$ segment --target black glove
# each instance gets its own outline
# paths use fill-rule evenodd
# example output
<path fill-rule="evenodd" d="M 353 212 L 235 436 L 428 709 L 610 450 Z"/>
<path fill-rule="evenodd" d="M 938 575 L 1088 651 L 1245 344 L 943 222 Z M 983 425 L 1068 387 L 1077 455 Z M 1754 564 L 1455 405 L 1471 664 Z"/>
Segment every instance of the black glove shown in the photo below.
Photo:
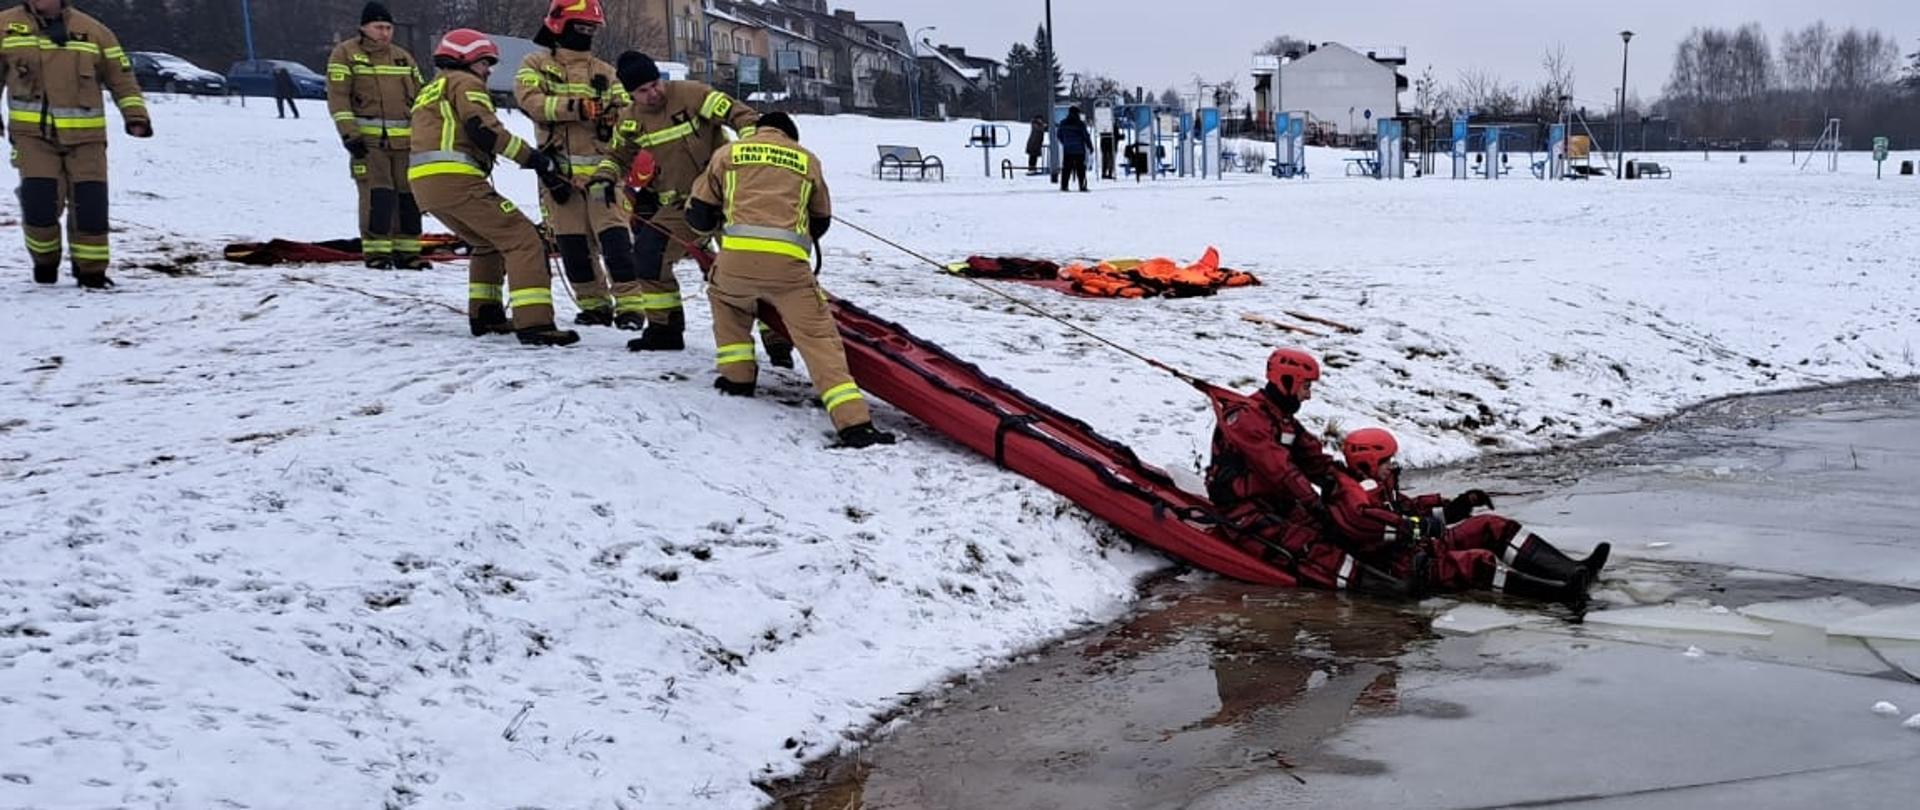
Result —
<path fill-rule="evenodd" d="M 539 151 L 533 151 L 523 164 L 523 168 L 530 170 L 541 176 L 551 174 L 555 166 L 554 162 L 547 153 Z"/>
<path fill-rule="evenodd" d="M 649 188 L 634 192 L 634 217 L 650 220 L 659 213 L 661 207 L 658 193 Z"/>
<path fill-rule="evenodd" d="M 153 131 L 151 123 L 147 121 L 133 120 L 125 122 L 125 131 L 129 136 L 137 138 L 149 138 L 153 136 Z"/>
<path fill-rule="evenodd" d="M 557 172 L 549 170 L 538 173 L 539 181 L 548 192 L 556 205 L 567 205 L 575 190 L 567 178 Z"/>
<path fill-rule="evenodd" d="M 1475 508 L 1492 508 L 1492 503 L 1490 498 L 1484 491 L 1475 489 L 1466 491 L 1450 500 L 1443 508 L 1443 514 L 1445 519 L 1449 524 L 1461 521 L 1472 515 Z"/>
<path fill-rule="evenodd" d="M 364 139 L 356 136 L 342 136 L 344 146 L 353 158 L 357 160 L 366 158 L 369 151 Z"/>
<path fill-rule="evenodd" d="M 1445 526 L 1440 523 L 1429 518 L 1407 518 L 1405 529 L 1406 540 L 1428 540 L 1437 539 L 1443 536 L 1445 531 Z"/>
<path fill-rule="evenodd" d="M 613 182 L 604 180 L 596 180 L 588 184 L 587 191 L 589 195 L 599 194 L 603 203 L 610 206 L 615 203 L 615 195 Z"/>

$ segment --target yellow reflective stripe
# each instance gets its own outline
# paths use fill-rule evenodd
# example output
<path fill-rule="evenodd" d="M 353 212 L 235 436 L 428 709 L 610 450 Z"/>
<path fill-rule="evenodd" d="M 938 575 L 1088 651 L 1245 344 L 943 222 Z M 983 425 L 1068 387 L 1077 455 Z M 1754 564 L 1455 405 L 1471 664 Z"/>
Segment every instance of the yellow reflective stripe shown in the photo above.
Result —
<path fill-rule="evenodd" d="M 77 260 L 106 261 L 110 259 L 110 247 L 106 245 L 93 245 L 78 243 L 74 243 L 67 246 L 72 257 Z"/>
<path fill-rule="evenodd" d="M 723 236 L 721 240 L 721 250 L 774 254 L 794 258 L 804 262 L 810 261 L 810 255 L 806 249 L 786 241 L 745 237 L 729 237 Z"/>
<path fill-rule="evenodd" d="M 368 238 L 362 240 L 362 254 L 379 255 L 390 253 L 393 247 L 393 243 L 389 240 Z"/>
<path fill-rule="evenodd" d="M 733 101 L 724 94 L 718 91 L 710 91 L 705 98 L 699 113 L 700 117 L 708 119 L 717 119 L 725 117 L 733 105 Z"/>
<path fill-rule="evenodd" d="M 440 151 L 447 152 L 454 151 L 456 140 L 456 131 L 455 116 L 450 102 L 442 100 L 438 106 L 442 121 L 442 127 Z"/>
<path fill-rule="evenodd" d="M 128 96 L 115 101 L 122 110 L 138 108 L 144 109 L 146 105 L 142 97 L 135 96 Z"/>
<path fill-rule="evenodd" d="M 445 162 L 419 165 L 410 167 L 407 176 L 410 181 L 436 176 L 449 175 L 457 175 L 487 178 L 487 172 L 479 168 L 461 163 Z"/>
<path fill-rule="evenodd" d="M 516 135 L 510 137 L 505 150 L 503 154 L 516 162 L 521 162 L 527 150 L 525 142 Z"/>
<path fill-rule="evenodd" d="M 812 191 L 813 185 L 810 180 L 802 180 L 797 206 L 795 231 L 803 236 L 809 235 L 809 225 L 807 212 Z"/>
<path fill-rule="evenodd" d="M 125 55 L 124 48 L 117 46 L 107 48 L 103 51 L 103 55 L 108 58 L 118 58 Z"/>
<path fill-rule="evenodd" d="M 603 309 L 612 305 L 612 299 L 601 296 L 588 296 L 578 298 L 576 302 L 581 310 L 594 310 Z"/>
<path fill-rule="evenodd" d="M 617 313 L 628 313 L 645 310 L 646 295 L 621 295 L 614 298 Z"/>
<path fill-rule="evenodd" d="M 736 131 L 740 138 L 748 138 L 757 133 L 758 129 L 756 126 L 748 126 Z"/>
<path fill-rule="evenodd" d="M 346 122 L 354 121 L 356 117 L 352 111 L 343 111 L 332 114 L 333 119 L 337 121 Z"/>
<path fill-rule="evenodd" d="M 558 98 L 550 94 L 545 100 L 543 108 L 545 120 L 551 121 L 557 118 Z"/>
<path fill-rule="evenodd" d="M 49 240 L 38 240 L 28 234 L 25 238 L 25 242 L 30 252 L 42 254 L 60 254 L 62 247 L 62 243 L 59 237 Z"/>
<path fill-rule="evenodd" d="M 412 66 L 364 65 L 355 65 L 350 68 L 352 73 L 358 75 L 397 76 L 412 76 L 416 71 Z M 337 65 L 329 64 L 330 73 Z"/>
<path fill-rule="evenodd" d="M 616 161 L 612 160 L 610 157 L 601 161 L 594 169 L 595 172 L 606 172 L 617 176 L 619 173 L 619 167 Z"/>
<path fill-rule="evenodd" d="M 864 398 L 856 383 L 848 382 L 829 388 L 821 397 L 824 407 L 830 412 L 839 407 Z"/>
<path fill-rule="evenodd" d="M 509 304 L 513 307 L 518 307 L 540 305 L 551 305 L 553 300 L 552 289 L 545 287 L 513 289 L 509 294 Z"/>
<path fill-rule="evenodd" d="M 673 142 L 690 136 L 694 133 L 695 128 L 692 122 L 684 122 L 675 126 L 642 135 L 635 141 L 641 148 L 649 148 Z"/>
<path fill-rule="evenodd" d="M 716 365 L 723 366 L 737 364 L 756 364 L 755 347 L 753 343 L 747 343 L 736 343 L 719 346 L 716 352 Z"/>
<path fill-rule="evenodd" d="M 491 111 L 495 109 L 491 96 L 485 92 L 475 91 L 469 91 L 465 93 L 466 99 L 482 106 Z"/>
<path fill-rule="evenodd" d="M 44 36 L 10 36 L 0 40 L 0 48 L 37 48 L 43 50 L 70 50 L 88 53 L 98 56 L 103 53 L 97 44 L 79 40 L 70 40 L 63 46 Z"/>
<path fill-rule="evenodd" d="M 107 120 L 104 114 L 99 116 L 81 117 L 70 117 L 51 116 L 55 129 L 87 129 L 106 128 Z M 11 110 L 8 119 L 16 123 L 33 124 L 44 124 L 48 117 L 39 113 L 19 110 Z"/>
<path fill-rule="evenodd" d="M 734 221 L 734 211 L 737 188 L 737 172 L 731 169 L 726 172 L 724 180 L 724 216 L 727 222 Z"/>
<path fill-rule="evenodd" d="M 681 295 L 677 292 L 670 292 L 666 293 L 650 293 L 641 295 L 643 309 L 655 311 L 681 308 L 683 302 Z"/>
<path fill-rule="evenodd" d="M 327 72 L 329 81 L 336 82 L 342 82 L 348 80 L 351 74 L 351 68 L 347 65 L 339 63 L 329 63 L 327 66 Z"/>
<path fill-rule="evenodd" d="M 416 238 L 397 238 L 392 241 L 392 248 L 395 253 L 412 254 L 416 254 L 420 253 L 422 245 L 420 240 Z"/>
<path fill-rule="evenodd" d="M 393 138 L 411 137 L 412 131 L 410 127 L 396 128 L 388 128 L 377 126 L 358 126 L 358 133 L 368 135 L 383 135 Z"/>

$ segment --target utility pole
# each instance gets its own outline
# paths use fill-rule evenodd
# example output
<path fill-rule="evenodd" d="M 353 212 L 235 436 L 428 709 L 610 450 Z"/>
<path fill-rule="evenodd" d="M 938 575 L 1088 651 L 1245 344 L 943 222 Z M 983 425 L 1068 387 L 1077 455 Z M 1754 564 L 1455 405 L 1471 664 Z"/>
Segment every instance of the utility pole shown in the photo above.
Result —
<path fill-rule="evenodd" d="M 1618 116 L 1616 132 L 1616 178 L 1624 181 L 1626 174 L 1624 159 L 1624 126 L 1626 118 L 1626 106 L 1629 45 L 1635 33 L 1629 30 L 1624 30 L 1619 33 L 1623 42 L 1622 77 L 1618 107 Z"/>
<path fill-rule="evenodd" d="M 250 0 L 242 0 L 242 12 L 245 41 L 248 61 L 256 60 L 250 11 Z"/>

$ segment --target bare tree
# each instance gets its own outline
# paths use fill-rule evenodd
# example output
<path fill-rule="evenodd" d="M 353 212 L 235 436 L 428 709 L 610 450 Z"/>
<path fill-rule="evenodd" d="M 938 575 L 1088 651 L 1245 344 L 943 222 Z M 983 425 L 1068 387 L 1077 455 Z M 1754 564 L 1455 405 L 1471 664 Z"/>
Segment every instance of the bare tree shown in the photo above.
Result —
<path fill-rule="evenodd" d="M 1562 44 L 1544 53 L 1542 67 L 1545 75 L 1528 100 L 1529 111 L 1538 118 L 1551 120 L 1559 118 L 1565 107 L 1565 100 L 1573 95 L 1575 83 L 1575 72 Z"/>
<path fill-rule="evenodd" d="M 1896 42 L 1879 31 L 1860 31 L 1850 27 L 1835 41 L 1832 58 L 1831 88 L 1847 96 L 1858 97 L 1875 88 L 1891 84 L 1897 72 L 1900 59 Z"/>
<path fill-rule="evenodd" d="M 1782 37 L 1780 56 L 1781 60 L 1782 83 L 1787 89 L 1810 92 L 1823 90 L 1829 85 L 1829 75 L 1833 61 L 1834 37 L 1825 22 L 1821 20 L 1798 31 L 1790 31 Z"/>
<path fill-rule="evenodd" d="M 1169 87 L 1161 93 L 1158 100 L 1159 106 L 1167 108 L 1172 108 L 1176 109 L 1184 107 L 1183 99 L 1177 88 Z"/>
<path fill-rule="evenodd" d="M 1461 71 L 1453 91 L 1456 101 L 1465 108 L 1489 116 L 1510 116 L 1520 112 L 1522 105 L 1519 86 L 1505 81 L 1492 72 L 1476 68 Z"/>
<path fill-rule="evenodd" d="M 1306 40 L 1287 34 L 1283 34 L 1275 37 L 1260 46 L 1256 53 L 1260 55 L 1274 55 L 1285 56 L 1291 54 L 1299 54 L 1303 55 L 1308 52 L 1310 45 Z"/>

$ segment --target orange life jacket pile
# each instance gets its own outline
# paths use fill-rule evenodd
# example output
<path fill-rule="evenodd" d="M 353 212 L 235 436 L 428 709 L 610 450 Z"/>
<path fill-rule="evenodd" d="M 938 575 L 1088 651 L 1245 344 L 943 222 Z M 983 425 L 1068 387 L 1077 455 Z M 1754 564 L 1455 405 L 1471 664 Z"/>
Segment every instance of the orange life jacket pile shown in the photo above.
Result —
<path fill-rule="evenodd" d="M 1210 247 L 1198 262 L 1186 266 L 1165 257 L 1145 260 L 1111 259 L 1090 265 L 1075 263 L 1062 268 L 1055 263 L 1032 259 L 970 257 L 964 265 L 955 265 L 953 271 L 970 277 L 1027 281 L 1053 286 L 1050 282 L 1066 282 L 1066 292 L 1091 297 L 1135 298 L 1207 296 L 1225 288 L 1252 286 L 1260 283 L 1253 274 L 1221 267 L 1217 249 Z"/>

